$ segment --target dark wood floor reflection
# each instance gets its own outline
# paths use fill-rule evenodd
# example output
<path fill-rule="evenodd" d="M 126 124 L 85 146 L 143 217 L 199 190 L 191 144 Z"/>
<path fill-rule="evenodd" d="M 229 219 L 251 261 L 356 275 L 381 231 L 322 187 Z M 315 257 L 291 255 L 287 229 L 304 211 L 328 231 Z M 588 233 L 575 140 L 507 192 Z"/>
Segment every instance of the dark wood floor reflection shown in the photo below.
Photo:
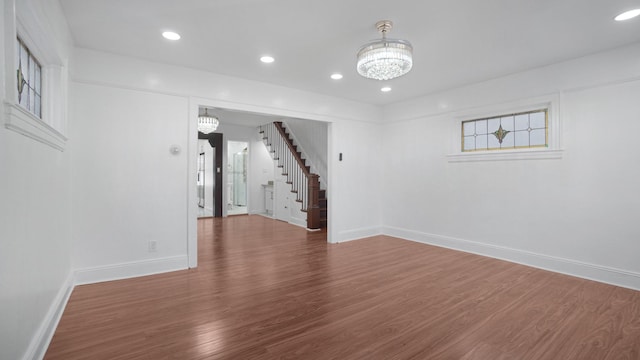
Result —
<path fill-rule="evenodd" d="M 243 216 L 224 219 L 204 219 L 199 221 L 199 268 L 139 278 L 77 287 L 73 292 L 45 359 L 475 359 L 640 359 L 640 292 L 575 278 L 502 261 L 382 236 L 335 245 L 326 245 L 326 232 L 309 233 L 303 229 L 259 216 Z"/>

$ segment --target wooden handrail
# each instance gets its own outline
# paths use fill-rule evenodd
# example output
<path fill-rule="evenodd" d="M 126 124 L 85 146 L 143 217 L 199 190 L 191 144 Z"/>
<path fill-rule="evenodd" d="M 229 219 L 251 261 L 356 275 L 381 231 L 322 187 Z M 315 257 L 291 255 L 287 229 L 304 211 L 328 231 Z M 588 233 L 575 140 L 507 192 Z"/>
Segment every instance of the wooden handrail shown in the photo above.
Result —
<path fill-rule="evenodd" d="M 294 146 L 289 137 L 286 133 L 282 125 L 282 122 L 273 122 L 276 128 L 284 140 L 298 164 L 306 176 L 310 176 L 312 174 L 306 166 L 305 161 L 301 157 Z"/>

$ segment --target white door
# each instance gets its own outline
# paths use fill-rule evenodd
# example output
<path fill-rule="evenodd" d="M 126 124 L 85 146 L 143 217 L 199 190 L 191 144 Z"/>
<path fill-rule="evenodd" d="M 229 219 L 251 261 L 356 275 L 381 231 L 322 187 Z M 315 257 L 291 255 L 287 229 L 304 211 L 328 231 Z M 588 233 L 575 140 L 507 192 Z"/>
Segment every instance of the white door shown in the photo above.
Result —
<path fill-rule="evenodd" d="M 286 183 L 286 181 L 283 177 L 275 181 L 274 208 L 274 215 L 276 219 L 288 222 L 290 221 L 291 213 L 289 207 L 291 190 L 291 185 Z"/>

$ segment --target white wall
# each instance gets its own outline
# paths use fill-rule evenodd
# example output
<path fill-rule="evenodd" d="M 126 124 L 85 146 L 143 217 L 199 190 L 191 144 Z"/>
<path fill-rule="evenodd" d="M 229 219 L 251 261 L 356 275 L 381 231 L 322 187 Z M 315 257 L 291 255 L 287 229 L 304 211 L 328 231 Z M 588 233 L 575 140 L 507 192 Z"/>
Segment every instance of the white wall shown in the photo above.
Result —
<path fill-rule="evenodd" d="M 333 236 L 330 242 L 341 242 L 375 235 L 380 233 L 382 198 L 381 194 L 387 190 L 381 188 L 383 176 L 389 176 L 388 170 L 384 168 L 383 148 L 381 145 L 383 137 L 380 125 L 361 122 L 340 123 L 329 124 L 329 150 L 328 165 L 330 189 L 327 193 L 329 214 L 328 219 L 329 229 Z M 343 161 L 338 161 L 340 152 L 343 154 Z M 350 226 L 342 226 L 344 221 Z M 341 226 L 333 228 L 337 224 Z"/>
<path fill-rule="evenodd" d="M 192 96 L 196 103 L 219 108 L 238 110 L 288 117 L 325 121 L 340 121 L 345 120 L 375 122 L 380 122 L 382 118 L 380 107 L 294 89 L 175 66 L 162 64 L 85 49 L 75 48 L 74 80 L 85 82 L 108 84 L 148 91 Z"/>
<path fill-rule="evenodd" d="M 189 143 L 197 144 L 195 124 L 199 106 L 215 107 L 280 116 L 331 122 L 346 130 L 336 132 L 335 146 L 345 143 L 345 147 L 354 149 L 350 159 L 356 166 L 344 168 L 340 171 L 342 182 L 332 182 L 331 196 L 349 200 L 345 202 L 345 211 L 329 221 L 329 237 L 331 241 L 342 241 L 360 235 L 376 234 L 379 230 L 380 218 L 376 209 L 371 217 L 371 208 L 378 209 L 378 199 L 370 194 L 378 192 L 377 181 L 365 181 L 351 186 L 351 179 L 361 179 L 364 168 L 375 169 L 378 165 L 378 158 L 371 153 L 377 154 L 379 133 L 369 125 L 380 121 L 380 111 L 379 107 L 297 90 L 183 68 L 155 63 L 83 49 L 76 49 L 73 78 L 76 83 L 98 85 L 113 89 L 127 88 L 158 96 L 155 101 L 162 101 L 161 93 L 189 97 L 189 112 L 180 119 L 172 117 L 171 121 L 192 121 L 188 135 Z M 195 266 L 197 200 L 195 186 L 195 176 L 197 145 L 192 145 L 189 149 L 192 159 L 186 174 L 191 177 L 187 182 L 189 194 L 185 195 L 192 203 L 184 206 L 192 211 L 188 222 L 190 266 Z M 133 257 L 123 252 L 116 262 L 124 262 Z M 166 225 L 178 227 L 181 219 L 176 219 Z M 349 211 L 353 209 L 366 209 L 366 214 Z M 91 131 L 88 127 L 80 132 L 87 136 Z M 146 254 L 138 253 L 138 260 L 144 260 Z M 121 109 L 134 105 L 124 102 Z M 170 121 L 165 117 L 161 116 L 157 121 Z M 100 99 L 85 99 L 96 103 Z M 329 160 L 329 175 L 333 172 Z M 155 194 L 160 195 L 163 191 L 159 189 Z M 76 171 L 84 171 L 81 165 Z M 100 230 L 96 236 L 104 236 Z M 136 222 L 138 215 L 130 220 Z M 329 156 L 338 156 L 330 151 Z M 356 186 L 358 191 L 349 191 Z M 330 219 L 332 209 L 330 204 L 329 213 Z M 99 196 L 96 201 L 103 200 Z"/>
<path fill-rule="evenodd" d="M 249 147 L 249 142 L 245 141 L 232 141 L 226 141 L 227 147 L 227 164 L 225 176 L 227 180 L 226 185 L 227 197 L 227 201 L 225 204 L 228 210 L 231 205 L 240 204 L 249 205 L 249 184 L 251 181 L 249 178 L 250 166 L 249 164 L 250 160 L 248 155 Z M 238 153 L 243 151 L 246 149 L 245 163 L 246 169 L 246 173 L 244 185 L 245 189 L 238 189 L 234 186 L 239 184 L 242 188 L 242 183 L 238 184 L 234 184 L 234 176 L 231 172 L 232 170 L 236 172 L 242 170 L 234 168 L 234 156 Z M 244 203 L 242 203 L 241 198 L 244 192 Z M 236 194 L 239 198 L 235 198 Z"/>
<path fill-rule="evenodd" d="M 0 72 L 0 115 L 0 262 L 0 359 L 28 359 L 42 356 L 72 285 L 71 271 L 70 212 L 70 159 L 68 150 L 63 152 L 5 128 L 5 88 L 4 84 L 15 77 L 15 69 L 4 75 L 5 48 L 15 47 L 15 38 L 10 27 L 13 23 L 13 1 L 5 0 L 0 5 L 0 57 L 3 63 Z M 46 14 L 46 23 L 28 25 L 43 26 L 51 40 L 51 44 L 64 60 L 68 59 L 68 47 L 71 41 L 58 2 L 23 1 L 20 6 L 34 6 Z"/>
<path fill-rule="evenodd" d="M 51 307 L 57 305 L 59 293 L 69 291 L 71 270 L 70 224 L 69 153 L 56 150 L 16 133 L 6 130 L 3 125 L 0 130 L 0 159 L 2 199 L 0 207 L 0 359 L 19 359 L 26 353 L 31 342 L 43 334 L 38 333 L 47 321 L 51 320 Z"/>
<path fill-rule="evenodd" d="M 69 155 L 36 142 L 2 127 L 0 131 L 0 158 L 2 197 L 0 204 L 0 286 L 1 290 L 0 301 L 0 359 L 18 359 L 26 352 L 30 342 L 38 337 L 40 328 L 50 317 L 51 306 L 55 306 L 59 292 L 69 290 L 71 269 L 70 244 Z"/>
<path fill-rule="evenodd" d="M 282 174 L 282 168 L 277 166 L 278 161 L 273 161 L 275 177 L 273 190 L 274 190 L 273 198 L 274 206 L 273 217 L 281 221 L 285 221 L 291 224 L 306 228 L 307 228 L 307 213 L 302 211 L 302 204 L 296 200 L 297 198 L 297 194 L 292 192 L 292 185 L 287 183 L 287 176 Z"/>
<path fill-rule="evenodd" d="M 250 142 L 250 160 L 249 162 L 251 178 L 250 197 L 252 200 L 250 204 L 249 214 L 265 213 L 265 195 L 262 185 L 266 185 L 270 181 L 274 181 L 274 162 L 264 143 L 261 134 L 256 130 Z"/>
<path fill-rule="evenodd" d="M 73 143 L 72 159 L 73 203 L 73 229 L 74 267 L 80 270 L 79 282 L 98 281 L 158 271 L 158 265 L 163 270 L 187 267 L 187 206 L 188 122 L 188 98 L 100 85 L 74 83 L 72 89 L 73 98 L 71 132 Z M 157 241 L 157 252 L 149 252 L 148 241 Z M 174 144 L 183 149 L 176 156 L 169 151 Z"/>
<path fill-rule="evenodd" d="M 563 272 L 640 289 L 640 262 L 636 259 L 640 251 L 640 229 L 636 223 L 640 197 L 636 184 L 640 174 L 640 154 L 637 150 L 637 135 L 640 131 L 640 67 L 637 61 L 640 56 L 640 44 L 527 72 L 390 106 L 385 110 L 390 122 L 383 126 L 384 135 L 383 145 L 388 151 L 384 158 L 383 208 L 384 232 L 388 234 L 489 255 Z M 460 129 L 451 125 L 461 114 L 478 108 L 493 109 L 497 115 L 509 100 L 525 102 L 537 96 L 557 94 L 563 153 L 562 159 L 473 162 L 449 162 L 447 156 L 451 152 L 450 139 L 459 137 Z"/>
<path fill-rule="evenodd" d="M 295 143 L 307 161 L 307 165 L 311 167 L 311 172 L 320 175 L 321 188 L 326 190 L 328 186 L 327 182 L 328 178 L 327 164 L 328 144 L 328 124 L 325 122 L 302 120 L 289 118 L 284 120 L 286 127 L 293 136 Z"/>
<path fill-rule="evenodd" d="M 225 123 L 221 123 L 219 127 L 215 132 L 223 134 L 223 180 L 223 216 L 227 216 L 227 208 L 228 198 L 227 189 L 229 185 L 229 181 L 228 171 L 229 167 L 228 152 L 229 141 L 242 142 L 246 142 L 250 144 L 255 135 L 258 131 L 255 127 L 236 125 Z M 252 164 L 252 154 L 253 150 L 250 145 L 249 152 L 247 182 L 247 192 L 248 210 L 250 213 L 255 211 L 254 198 L 254 194 L 257 187 L 259 187 L 258 180 L 254 176 L 254 168 Z"/>

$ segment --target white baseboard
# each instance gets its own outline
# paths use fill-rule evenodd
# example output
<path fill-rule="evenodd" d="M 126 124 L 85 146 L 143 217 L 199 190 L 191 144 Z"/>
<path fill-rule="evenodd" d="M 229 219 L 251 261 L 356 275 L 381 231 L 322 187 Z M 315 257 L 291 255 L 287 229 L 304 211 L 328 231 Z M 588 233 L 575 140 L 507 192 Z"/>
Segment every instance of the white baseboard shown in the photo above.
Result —
<path fill-rule="evenodd" d="M 377 227 L 368 227 L 366 228 L 362 228 L 343 231 L 339 232 L 338 239 L 333 239 L 332 243 L 338 243 L 350 241 L 357 240 L 378 235 L 382 234 L 381 228 Z"/>
<path fill-rule="evenodd" d="M 73 273 L 70 273 L 58 292 L 44 318 L 32 339 L 23 358 L 25 360 L 36 360 L 43 359 L 54 334 L 61 317 L 74 287 L 74 282 Z"/>
<path fill-rule="evenodd" d="M 69 274 L 52 303 L 39 328 L 31 341 L 22 360 L 36 360 L 43 359 L 57 327 L 74 287 L 78 285 L 150 275 L 189 268 L 187 255 L 112 265 L 108 266 L 77 270 Z"/>
<path fill-rule="evenodd" d="M 291 216 L 290 221 L 288 221 L 289 224 L 304 228 L 308 230 L 309 231 L 318 231 L 321 229 L 308 229 L 306 225 L 307 225 L 306 217 L 305 219 L 296 218 Z M 271 219 L 277 220 L 274 215 L 263 212 L 256 212 L 253 214 L 262 216 Z"/>
<path fill-rule="evenodd" d="M 386 226 L 381 229 L 383 234 L 421 243 L 477 254 L 555 272 L 605 283 L 636 290 L 640 290 L 640 273 L 598 265 L 516 249 L 445 236 Z"/>
<path fill-rule="evenodd" d="M 271 214 L 263 212 L 257 212 L 253 215 L 257 215 L 265 217 L 271 219 L 275 219 L 275 217 Z"/>
<path fill-rule="evenodd" d="M 150 275 L 179 270 L 188 269 L 188 257 L 185 255 L 155 259 L 146 260 L 91 268 L 79 269 L 75 271 L 75 285 L 79 285 L 109 281 L 136 277 Z"/>
<path fill-rule="evenodd" d="M 295 225 L 301 227 L 306 228 L 307 226 L 306 218 L 303 219 L 294 217 L 290 217 L 289 224 Z"/>

